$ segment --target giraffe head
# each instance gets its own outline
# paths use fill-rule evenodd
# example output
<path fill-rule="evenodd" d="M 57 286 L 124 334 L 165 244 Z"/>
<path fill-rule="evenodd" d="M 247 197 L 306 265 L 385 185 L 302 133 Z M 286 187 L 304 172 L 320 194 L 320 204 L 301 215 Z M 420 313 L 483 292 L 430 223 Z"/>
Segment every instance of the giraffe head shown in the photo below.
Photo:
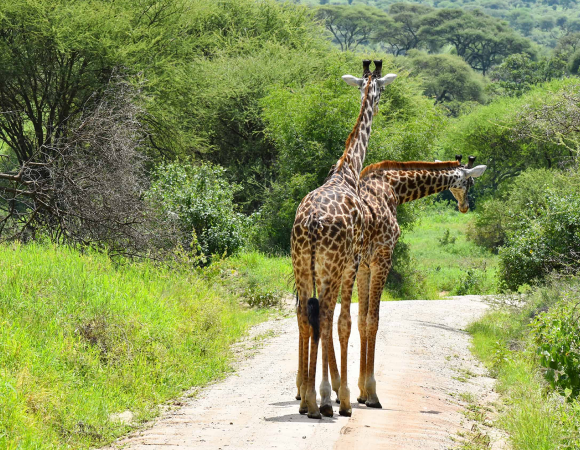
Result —
<path fill-rule="evenodd" d="M 467 166 L 461 165 L 457 170 L 457 175 L 454 179 L 449 189 L 457 201 L 460 212 L 465 213 L 469 210 L 468 193 L 469 189 L 474 183 L 474 178 L 481 176 L 486 170 L 487 166 L 483 165 L 473 166 L 475 160 L 475 156 L 470 156 Z M 456 155 L 456 160 L 461 163 L 462 155 Z"/>
<path fill-rule="evenodd" d="M 363 78 L 358 78 L 351 75 L 345 75 L 341 77 L 347 84 L 358 87 L 361 93 L 361 101 L 363 101 L 368 86 L 369 101 L 371 102 L 374 116 L 378 113 L 378 106 L 381 94 L 386 85 L 390 84 L 396 78 L 397 74 L 388 74 L 381 78 L 382 60 L 374 60 L 375 70 L 371 73 L 370 68 L 371 60 L 363 60 Z"/>

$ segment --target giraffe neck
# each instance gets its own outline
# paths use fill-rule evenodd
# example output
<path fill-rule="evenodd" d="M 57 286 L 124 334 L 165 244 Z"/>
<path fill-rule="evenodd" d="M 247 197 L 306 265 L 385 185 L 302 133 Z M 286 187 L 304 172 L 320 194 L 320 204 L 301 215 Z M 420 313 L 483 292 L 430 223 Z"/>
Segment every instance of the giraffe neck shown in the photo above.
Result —
<path fill-rule="evenodd" d="M 373 117 L 373 102 L 371 85 L 372 81 L 369 79 L 357 121 L 346 142 L 345 150 L 342 156 L 337 162 L 335 173 L 342 173 L 346 175 L 348 180 L 356 186 L 358 186 L 359 176 L 364 164 Z"/>
<path fill-rule="evenodd" d="M 404 203 L 424 197 L 450 188 L 456 180 L 460 178 L 459 170 L 455 168 L 443 170 L 416 170 L 384 171 L 382 174 L 392 189 L 398 205 Z"/>

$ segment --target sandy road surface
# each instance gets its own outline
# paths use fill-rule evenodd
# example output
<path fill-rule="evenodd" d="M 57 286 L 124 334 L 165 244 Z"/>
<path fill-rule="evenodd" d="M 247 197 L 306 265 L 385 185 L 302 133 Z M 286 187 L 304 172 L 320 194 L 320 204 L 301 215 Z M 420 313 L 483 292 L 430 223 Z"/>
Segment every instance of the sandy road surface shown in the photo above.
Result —
<path fill-rule="evenodd" d="M 374 449 L 442 449 L 455 447 L 458 432 L 469 430 L 472 425 L 465 417 L 459 393 L 469 392 L 479 398 L 492 398 L 493 380 L 483 376 L 483 370 L 473 359 L 469 351 L 469 335 L 461 330 L 487 308 L 476 295 L 440 301 L 382 302 L 377 351 L 376 376 L 378 396 L 383 406 L 382 410 L 370 409 L 356 403 L 359 356 L 359 341 L 356 327 L 357 305 L 352 304 L 353 328 L 349 350 L 349 383 L 353 413 L 351 418 L 340 417 L 335 404 L 335 417 L 313 420 L 298 414 L 298 401 L 294 400 L 298 334 L 295 317 L 259 325 L 258 333 L 274 331 L 274 337 L 265 340 L 254 354 L 240 362 L 235 374 L 207 388 L 195 398 L 186 401 L 183 407 L 166 414 L 148 429 L 136 433 L 117 443 L 116 447 L 136 449 L 331 449 L 359 449 L 369 445 Z"/>

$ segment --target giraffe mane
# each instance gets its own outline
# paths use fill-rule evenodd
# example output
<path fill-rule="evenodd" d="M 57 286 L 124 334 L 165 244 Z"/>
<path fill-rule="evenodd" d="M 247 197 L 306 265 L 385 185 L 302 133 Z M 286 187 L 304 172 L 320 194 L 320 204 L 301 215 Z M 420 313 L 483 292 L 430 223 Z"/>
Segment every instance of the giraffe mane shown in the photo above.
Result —
<path fill-rule="evenodd" d="M 356 123 L 353 128 L 346 141 L 345 145 L 345 149 L 342 156 L 339 159 L 336 164 L 335 172 L 337 172 L 342 168 L 350 147 L 351 141 L 357 137 L 360 130 L 359 126 L 362 119 L 365 105 L 368 97 L 370 85 L 372 74 L 369 74 L 368 77 L 369 81 L 366 86 L 364 95 L 359 114 Z"/>
<path fill-rule="evenodd" d="M 386 160 L 381 162 L 369 165 L 363 169 L 360 175 L 361 179 L 379 170 L 441 170 L 460 167 L 459 161 L 428 162 L 420 161 L 415 161 L 403 162 Z"/>

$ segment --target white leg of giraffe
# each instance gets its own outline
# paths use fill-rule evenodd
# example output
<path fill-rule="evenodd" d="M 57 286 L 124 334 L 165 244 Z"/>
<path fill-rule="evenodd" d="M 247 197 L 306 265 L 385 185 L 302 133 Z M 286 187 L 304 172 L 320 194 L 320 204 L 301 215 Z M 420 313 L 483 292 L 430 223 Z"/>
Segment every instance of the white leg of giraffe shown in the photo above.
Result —
<path fill-rule="evenodd" d="M 329 366 L 331 378 L 332 390 L 336 393 L 337 397 L 336 400 L 340 404 L 338 394 L 341 382 L 336 359 L 334 348 L 333 340 L 332 325 L 329 334 Z M 334 310 L 332 313 L 332 317 L 334 317 Z M 333 310 L 336 307 L 335 303 Z"/>
<path fill-rule="evenodd" d="M 352 413 L 350 398 L 350 391 L 348 387 L 347 365 L 348 355 L 348 342 L 350 335 L 352 323 L 350 312 L 350 307 L 353 287 L 356 277 L 356 265 L 353 260 L 346 267 L 342 277 L 341 298 L 341 310 L 338 321 L 338 331 L 341 348 L 341 383 L 339 393 L 340 406 L 339 411 L 339 415 L 350 417 Z"/>
<path fill-rule="evenodd" d="M 367 316 L 369 301 L 369 287 L 370 275 L 368 263 L 361 263 L 357 275 L 357 281 L 359 305 L 358 318 L 358 327 L 360 338 L 361 347 L 360 350 L 360 366 L 358 382 L 358 386 L 360 393 L 357 399 L 358 403 L 365 403 L 367 399 L 367 394 L 365 385 L 366 381 L 366 369 L 367 347 L 367 335 L 366 330 Z"/>
<path fill-rule="evenodd" d="M 329 369 L 329 331 L 331 331 L 332 323 L 332 317 L 327 313 L 323 317 L 321 313 L 321 333 L 320 337 L 322 349 L 322 378 L 320 386 L 320 395 L 321 399 L 320 406 L 320 411 L 322 415 L 329 417 L 333 417 L 333 411 L 331 397 L 332 390 L 329 380 L 328 367 Z"/>
<path fill-rule="evenodd" d="M 328 375 L 328 371 L 330 363 L 330 351 L 329 347 L 332 342 L 331 338 L 333 319 L 333 314 L 337 299 L 340 285 L 340 274 L 343 268 L 339 266 L 327 266 L 326 268 L 330 274 L 330 279 L 324 284 L 325 288 L 321 295 L 322 300 L 321 303 L 322 307 L 320 312 L 321 328 L 322 364 L 322 379 L 320 387 L 320 393 L 321 397 L 320 410 L 322 414 L 328 417 L 332 417 L 333 413 L 331 397 L 332 390 Z"/>

